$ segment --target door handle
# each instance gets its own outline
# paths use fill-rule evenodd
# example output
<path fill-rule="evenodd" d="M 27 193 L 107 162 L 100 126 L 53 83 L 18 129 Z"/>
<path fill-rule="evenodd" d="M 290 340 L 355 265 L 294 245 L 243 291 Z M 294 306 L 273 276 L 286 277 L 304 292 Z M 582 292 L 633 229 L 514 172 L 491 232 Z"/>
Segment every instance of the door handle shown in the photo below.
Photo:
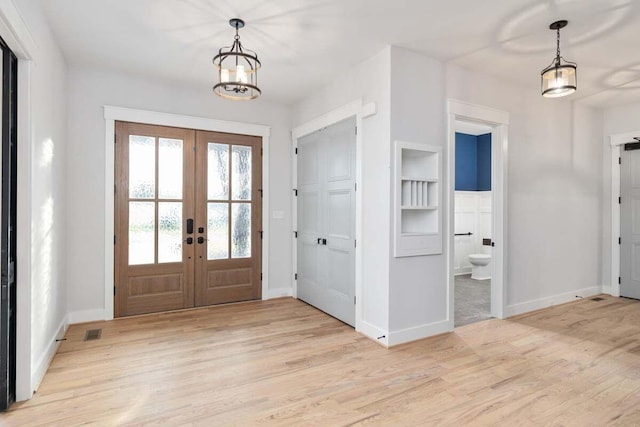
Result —
<path fill-rule="evenodd" d="M 322 238 L 317 238 L 317 244 L 321 244 L 322 242 Z"/>
<path fill-rule="evenodd" d="M 193 234 L 194 224 L 194 220 L 192 219 L 187 219 L 187 223 L 186 228 L 187 228 L 186 233 L 189 234 Z"/>
<path fill-rule="evenodd" d="M 184 241 L 189 245 L 193 244 L 193 238 L 191 237 L 189 237 Z"/>
<path fill-rule="evenodd" d="M 327 245 L 327 239 L 325 238 L 322 239 L 322 244 L 325 245 Z"/>

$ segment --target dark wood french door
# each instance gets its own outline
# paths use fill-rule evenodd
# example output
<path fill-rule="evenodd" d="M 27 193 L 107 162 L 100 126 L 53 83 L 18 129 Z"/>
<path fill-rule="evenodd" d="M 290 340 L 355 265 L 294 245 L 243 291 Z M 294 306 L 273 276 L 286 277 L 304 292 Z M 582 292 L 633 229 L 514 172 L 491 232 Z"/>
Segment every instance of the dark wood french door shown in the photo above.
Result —
<path fill-rule="evenodd" d="M 151 125 L 117 122 L 116 128 L 115 287 L 115 313 L 116 317 L 256 299 L 261 298 L 261 137 L 199 131 Z"/>

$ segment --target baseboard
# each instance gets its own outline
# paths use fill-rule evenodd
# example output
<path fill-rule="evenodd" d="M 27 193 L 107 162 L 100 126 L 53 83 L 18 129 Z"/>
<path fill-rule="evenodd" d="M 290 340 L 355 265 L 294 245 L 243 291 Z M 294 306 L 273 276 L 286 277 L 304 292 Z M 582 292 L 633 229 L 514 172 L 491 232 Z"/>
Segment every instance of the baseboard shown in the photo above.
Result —
<path fill-rule="evenodd" d="M 472 272 L 471 268 L 463 268 L 465 269 L 461 269 L 456 272 L 454 272 L 454 276 L 467 275 L 472 273 Z"/>
<path fill-rule="evenodd" d="M 602 287 L 598 286 L 580 289 L 579 289 L 561 294 L 520 303 L 507 306 L 505 311 L 506 317 L 509 317 L 565 303 L 577 300 L 599 294 L 603 292 Z"/>
<path fill-rule="evenodd" d="M 452 331 L 454 328 L 452 322 L 445 320 L 427 324 L 421 325 L 397 331 L 393 331 L 389 333 L 388 345 L 389 347 L 414 341 L 426 338 L 432 336 Z"/>
<path fill-rule="evenodd" d="M 49 342 L 44 353 L 40 357 L 35 366 L 31 380 L 31 387 L 33 391 L 37 390 L 48 369 L 50 364 L 56 353 L 60 344 L 58 339 L 64 337 L 65 334 L 68 327 L 68 316 L 64 316 L 61 323 L 57 329 L 56 332 Z"/>
<path fill-rule="evenodd" d="M 279 298 L 286 297 L 291 297 L 293 293 L 292 292 L 292 288 L 288 287 L 287 288 L 283 288 L 269 289 L 267 292 L 267 299 Z"/>
<path fill-rule="evenodd" d="M 611 286 L 603 285 L 601 289 L 603 294 L 612 295 L 612 288 Z"/>
<path fill-rule="evenodd" d="M 87 310 L 84 310 L 69 312 L 68 317 L 68 324 L 88 323 L 87 322 L 101 321 L 105 320 L 105 314 L 104 309 L 91 309 Z"/>
<path fill-rule="evenodd" d="M 380 328 L 365 321 L 356 321 L 356 331 L 366 336 L 372 340 L 384 346 L 384 347 L 388 347 L 388 332 Z"/>

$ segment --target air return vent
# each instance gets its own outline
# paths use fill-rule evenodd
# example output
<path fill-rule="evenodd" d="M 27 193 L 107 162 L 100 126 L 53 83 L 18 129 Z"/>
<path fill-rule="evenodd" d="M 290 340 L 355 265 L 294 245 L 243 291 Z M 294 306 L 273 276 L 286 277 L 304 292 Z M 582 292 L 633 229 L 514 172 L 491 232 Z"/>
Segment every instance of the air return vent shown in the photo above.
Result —
<path fill-rule="evenodd" d="M 96 340 L 100 338 L 101 336 L 102 329 L 94 329 L 90 330 L 87 330 L 84 339 L 84 341 Z"/>
<path fill-rule="evenodd" d="M 593 301 L 601 301 L 605 300 L 605 298 L 599 297 L 595 297 L 590 299 Z"/>

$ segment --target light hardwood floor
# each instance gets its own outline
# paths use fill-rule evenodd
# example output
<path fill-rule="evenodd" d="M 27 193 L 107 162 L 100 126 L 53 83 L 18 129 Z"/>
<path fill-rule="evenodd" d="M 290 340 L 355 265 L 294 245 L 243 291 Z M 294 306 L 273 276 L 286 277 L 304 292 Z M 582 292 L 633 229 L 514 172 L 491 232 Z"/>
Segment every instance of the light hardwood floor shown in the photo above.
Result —
<path fill-rule="evenodd" d="M 11 411 L 0 416 L 0 424 L 12 426 L 51 425 L 70 426 L 85 423 L 100 425 L 295 425 L 320 426 L 369 425 L 446 425 L 565 426 L 640 425 L 640 302 L 609 297 L 600 302 L 587 299 L 502 321 L 490 320 L 458 328 L 455 332 L 387 350 L 334 319 L 295 299 L 285 299 L 218 307 L 71 326 L 36 395 L 30 401 L 14 405 Z M 101 340 L 83 342 L 86 329 L 103 328 Z"/>

